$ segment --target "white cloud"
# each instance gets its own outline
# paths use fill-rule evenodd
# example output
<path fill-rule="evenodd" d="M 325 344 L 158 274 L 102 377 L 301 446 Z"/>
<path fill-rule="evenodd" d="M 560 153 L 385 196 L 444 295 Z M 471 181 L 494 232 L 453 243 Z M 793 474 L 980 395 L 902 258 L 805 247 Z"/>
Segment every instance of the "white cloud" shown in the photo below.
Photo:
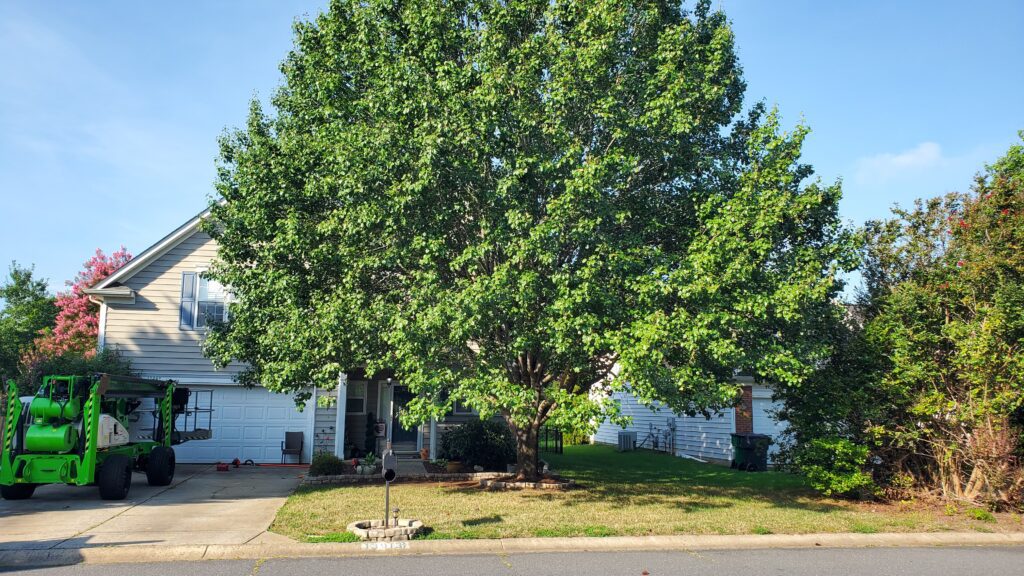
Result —
<path fill-rule="evenodd" d="M 942 168 L 956 161 L 943 155 L 942 147 L 934 142 L 923 142 L 914 148 L 898 153 L 885 153 L 859 159 L 856 164 L 855 177 L 856 181 L 867 184 L 876 184 L 888 182 L 908 176 Z"/>
<path fill-rule="evenodd" d="M 936 142 L 924 141 L 906 150 L 862 157 L 852 162 L 847 172 L 851 176 L 843 182 L 843 197 L 840 208 L 843 216 L 858 224 L 865 221 L 890 217 L 893 205 L 910 207 L 916 199 L 940 196 L 951 191 L 968 192 L 976 174 L 983 170 L 986 163 L 996 160 L 1011 142 L 992 142 L 950 152 Z"/>

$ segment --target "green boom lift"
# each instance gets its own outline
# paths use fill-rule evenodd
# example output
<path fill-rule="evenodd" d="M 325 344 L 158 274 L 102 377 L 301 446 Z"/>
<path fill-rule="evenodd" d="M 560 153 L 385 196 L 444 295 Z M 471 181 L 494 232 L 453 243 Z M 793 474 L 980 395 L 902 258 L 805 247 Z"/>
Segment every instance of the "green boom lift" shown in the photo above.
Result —
<path fill-rule="evenodd" d="M 40 391 L 28 401 L 19 397 L 15 383 L 9 380 L 0 457 L 0 495 L 7 500 L 30 499 L 37 486 L 45 484 L 97 485 L 102 499 L 124 500 L 130 488 L 133 470 L 144 471 L 151 486 L 167 486 L 172 482 L 175 468 L 175 455 L 172 446 L 184 441 L 211 438 L 210 428 L 196 428 L 196 413 L 212 413 L 210 407 L 189 406 L 190 391 L 171 380 L 155 380 L 96 373 L 89 376 L 44 376 Z M 144 417 L 151 427 L 129 432 L 129 428 Z M 176 421 L 184 416 L 184 430 L 177 430 Z"/>

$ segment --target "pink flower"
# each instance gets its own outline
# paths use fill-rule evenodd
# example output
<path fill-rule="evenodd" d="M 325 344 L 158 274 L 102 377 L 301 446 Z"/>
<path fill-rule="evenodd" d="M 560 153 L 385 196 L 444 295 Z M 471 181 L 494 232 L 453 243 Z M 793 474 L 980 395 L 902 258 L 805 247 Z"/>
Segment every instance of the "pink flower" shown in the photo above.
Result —
<path fill-rule="evenodd" d="M 83 270 L 76 275 L 75 280 L 66 282 L 71 289 L 67 292 L 58 293 L 56 300 L 58 312 L 53 329 L 41 331 L 34 343 L 37 353 L 46 356 L 56 356 L 69 351 L 77 351 L 89 356 L 95 355 L 98 333 L 99 308 L 83 291 L 101 281 L 126 263 L 131 260 L 132 256 L 123 246 L 109 256 L 105 255 L 102 250 L 97 249 L 93 257 L 85 262 Z"/>

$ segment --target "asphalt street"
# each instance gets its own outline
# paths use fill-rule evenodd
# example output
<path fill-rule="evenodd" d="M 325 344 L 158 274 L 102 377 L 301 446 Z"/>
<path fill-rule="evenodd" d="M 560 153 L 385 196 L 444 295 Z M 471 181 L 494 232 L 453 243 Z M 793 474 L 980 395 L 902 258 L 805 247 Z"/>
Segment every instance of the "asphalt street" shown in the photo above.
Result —
<path fill-rule="evenodd" d="M 830 575 L 853 576 L 917 576 L 975 576 L 979 574 L 1024 574 L 1024 547 L 980 547 L 976 548 L 916 548 L 759 550 L 692 552 L 586 552 L 472 556 L 391 556 L 375 558 L 289 559 L 121 564 L 81 564 L 69 566 L 21 570 L 15 573 L 36 576 L 187 576 L 343 576 L 347 575 L 414 576 L 438 575 L 465 576 L 491 575 L 528 576 L 563 575 L 609 576 L 679 575 L 752 576 L 780 575 L 805 576 Z"/>

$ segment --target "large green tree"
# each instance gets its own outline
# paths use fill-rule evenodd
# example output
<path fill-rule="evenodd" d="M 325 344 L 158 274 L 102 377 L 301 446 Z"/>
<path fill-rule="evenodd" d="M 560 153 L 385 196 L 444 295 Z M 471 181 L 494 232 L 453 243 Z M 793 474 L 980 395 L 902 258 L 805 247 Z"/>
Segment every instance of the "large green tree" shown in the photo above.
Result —
<path fill-rule="evenodd" d="M 744 87 L 727 18 L 704 1 L 688 12 L 676 2 L 540 0 L 417 2 L 335 0 L 323 16 L 295 25 L 295 47 L 283 64 L 284 81 L 268 115 L 254 101 L 247 126 L 222 139 L 220 180 L 208 228 L 220 243 L 220 260 L 211 273 L 236 291 L 229 323 L 214 327 L 206 350 L 218 362 L 246 361 L 241 380 L 279 390 L 335 386 L 339 371 L 390 368 L 419 395 L 404 417 L 410 422 L 445 414 L 456 400 L 479 410 L 481 416 L 503 415 L 517 438 L 519 476 L 537 476 L 537 429 L 546 423 L 580 431 L 615 413 L 607 393 L 628 384 L 635 395 L 688 413 L 734 403 L 733 371 L 742 368 L 784 385 L 800 383 L 826 348 L 809 327 L 839 287 L 834 274 L 851 260 L 850 240 L 836 216 L 840 187 L 806 183 L 812 169 L 798 162 L 806 128 L 783 134 L 775 114 L 758 105 L 741 117 Z"/>
<path fill-rule="evenodd" d="M 25 351 L 29 349 L 40 331 L 53 326 L 57 313 L 54 297 L 48 293 L 46 280 L 34 277 L 34 267 L 23 267 L 13 262 L 9 269 L 8 279 L 0 288 L 0 298 L 3 302 L 3 307 L 0 311 L 0 383 L 6 382 L 6 378 L 14 378 L 18 375 L 20 358 Z"/>

